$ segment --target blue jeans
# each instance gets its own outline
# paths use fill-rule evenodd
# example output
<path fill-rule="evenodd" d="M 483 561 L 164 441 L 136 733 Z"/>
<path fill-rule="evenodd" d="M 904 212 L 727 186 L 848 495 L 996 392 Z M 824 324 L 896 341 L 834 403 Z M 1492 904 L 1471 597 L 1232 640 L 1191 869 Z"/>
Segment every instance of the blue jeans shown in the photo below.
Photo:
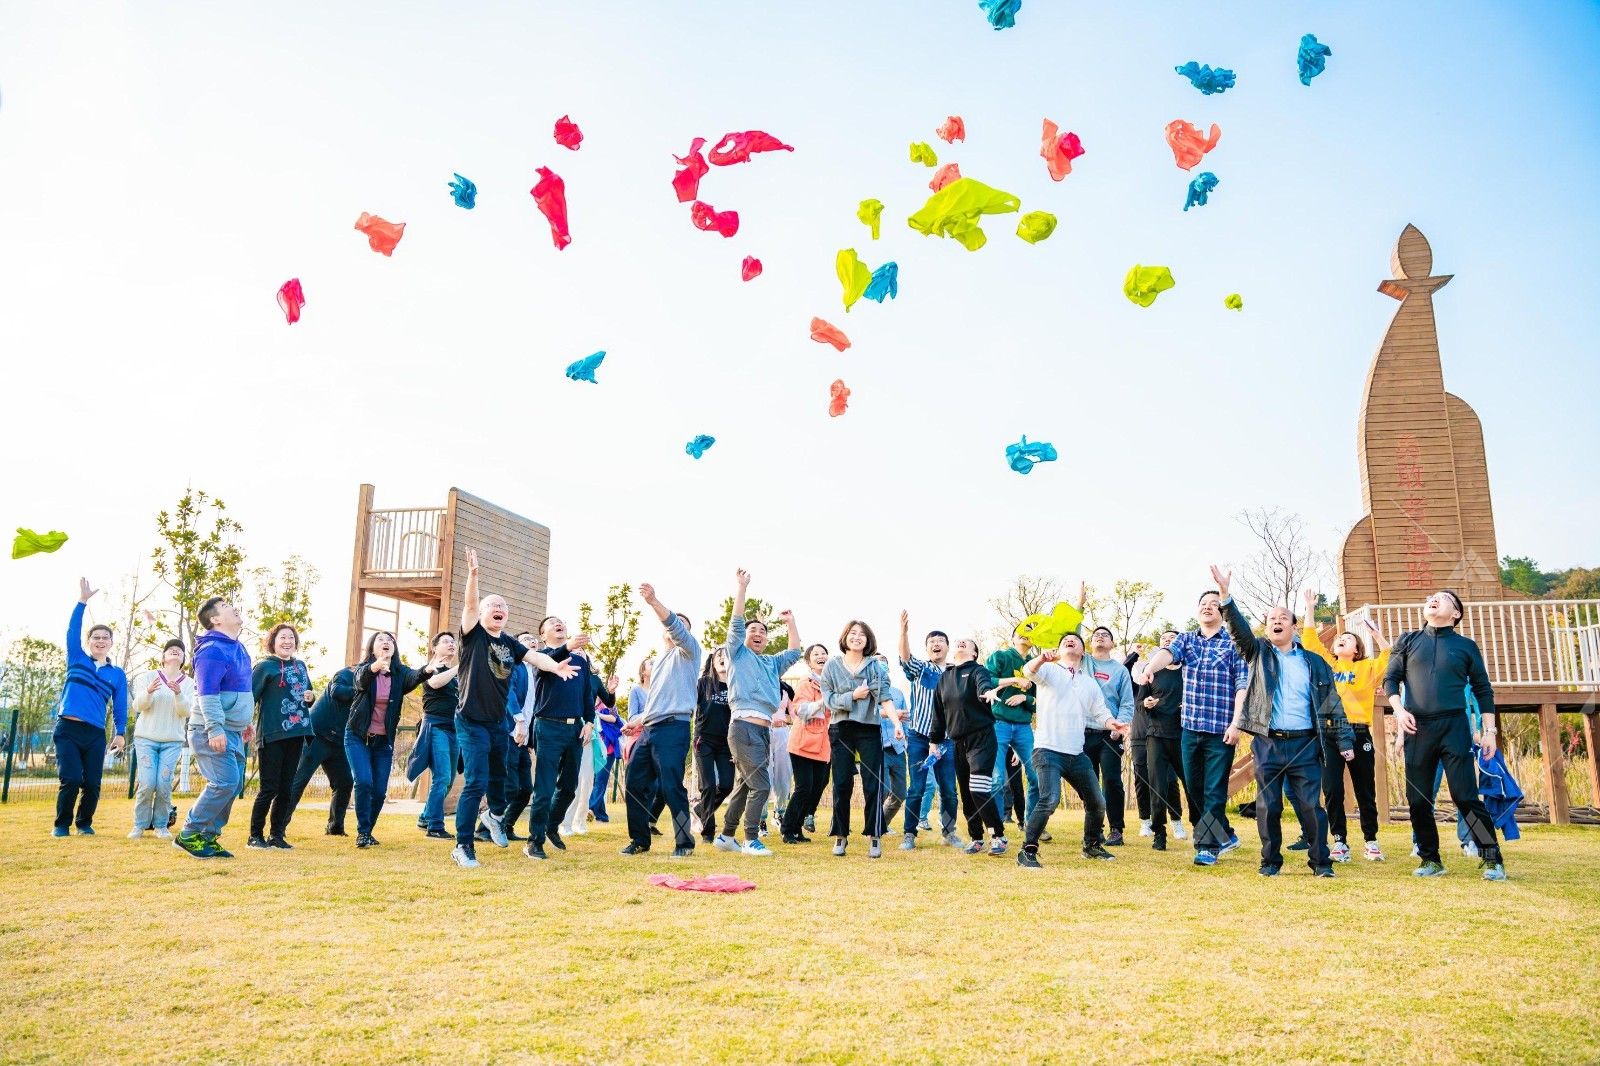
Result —
<path fill-rule="evenodd" d="M 1194 828 L 1194 846 L 1196 850 L 1220 851 L 1233 835 L 1226 814 L 1229 772 L 1235 751 L 1232 746 L 1224 744 L 1222 734 L 1201 733 L 1185 728 L 1182 732 L 1182 749 L 1186 787 L 1191 789 L 1199 816 Z"/>
<path fill-rule="evenodd" d="M 605 806 L 606 790 L 609 784 L 610 777 L 619 759 L 618 755 L 614 752 L 609 754 L 605 763 L 595 774 L 594 783 L 588 801 L 588 807 L 599 818 L 608 819 L 608 813 Z M 687 758 L 687 742 L 685 748 L 685 758 Z"/>
<path fill-rule="evenodd" d="M 135 737 L 133 742 L 137 766 L 137 789 L 134 806 L 133 825 L 135 829 L 166 829 L 172 805 L 171 800 L 174 773 L 184 746 L 183 741 L 161 742 Z"/>
<path fill-rule="evenodd" d="M 370 835 L 384 804 L 393 761 L 393 739 L 386 736 L 374 738 L 370 744 L 347 730 L 344 740 L 346 757 L 349 762 L 354 783 L 354 803 L 358 834 Z"/>
<path fill-rule="evenodd" d="M 1286 791 L 1300 824 L 1302 836 L 1308 843 L 1308 863 L 1313 869 L 1329 864 L 1328 825 L 1326 813 L 1321 806 L 1322 790 L 1322 768 L 1319 756 L 1320 742 L 1315 734 L 1307 737 L 1276 739 L 1260 735 L 1252 741 L 1258 795 L 1256 805 L 1258 831 L 1261 839 L 1262 866 L 1280 868 L 1283 861 L 1281 819 Z M 1329 769 L 1342 773 L 1342 766 Z"/>
<path fill-rule="evenodd" d="M 474 847 L 474 834 L 479 815 L 480 803 L 487 795 L 491 812 L 499 815 L 504 809 L 503 793 L 506 768 L 506 754 L 510 744 L 510 737 L 503 722 L 488 724 L 472 721 L 458 714 L 455 719 L 456 736 L 463 765 L 464 786 L 458 799 L 455 821 L 457 844 L 467 848 Z"/>
<path fill-rule="evenodd" d="M 919 820 L 923 815 L 923 800 L 925 792 L 932 793 L 927 787 L 928 776 L 918 771 L 921 765 L 928 757 L 931 745 L 928 737 L 907 728 L 907 755 L 911 776 L 908 785 L 903 832 L 916 834 Z M 954 831 L 957 817 L 957 800 L 954 744 L 948 740 L 941 746 L 942 751 L 931 772 L 939 794 L 942 826 L 945 832 Z"/>
<path fill-rule="evenodd" d="M 1011 805 L 1007 801 L 1008 753 L 1014 750 L 1021 761 L 1026 783 L 1025 820 L 1030 820 L 1038 801 L 1039 780 L 1033 760 L 1034 734 L 1032 725 L 1027 723 L 1013 723 L 996 720 L 997 757 L 994 772 L 994 791 L 1003 822 Z"/>
<path fill-rule="evenodd" d="M 530 827 L 529 840 L 542 845 L 552 827 L 557 828 L 576 795 L 580 756 L 589 757 L 588 746 L 579 740 L 583 724 L 582 720 L 536 718 L 533 725 L 534 751 L 533 795 L 529 808 Z"/>
<path fill-rule="evenodd" d="M 422 820 L 427 829 L 442 831 L 444 827 L 444 805 L 446 797 L 455 777 L 458 754 L 457 738 L 452 728 L 442 727 L 436 718 L 429 727 L 429 765 L 430 787 L 422 814 Z"/>
<path fill-rule="evenodd" d="M 207 732 L 202 728 L 188 731 L 189 747 L 194 756 L 196 767 L 206 780 L 206 785 L 189 809 L 182 832 L 213 836 L 219 835 L 226 824 L 244 778 L 245 754 L 242 731 L 225 730 L 226 746 L 222 753 L 210 750 Z"/>

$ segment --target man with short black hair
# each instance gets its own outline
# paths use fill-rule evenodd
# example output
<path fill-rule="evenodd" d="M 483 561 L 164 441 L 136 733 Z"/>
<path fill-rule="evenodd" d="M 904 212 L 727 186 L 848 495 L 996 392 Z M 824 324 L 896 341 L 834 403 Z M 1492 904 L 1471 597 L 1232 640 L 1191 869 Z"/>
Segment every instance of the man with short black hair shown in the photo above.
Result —
<path fill-rule="evenodd" d="M 950 739 L 954 749 L 956 778 L 970 838 L 965 853 L 978 854 L 984 850 L 985 828 L 990 831 L 989 855 L 1002 855 L 1007 848 L 993 787 L 997 748 L 992 707 L 998 691 L 995 679 L 978 659 L 979 649 L 975 639 L 963 638 L 957 641 L 952 665 L 941 674 L 934 696 L 929 744 L 938 745 Z"/>
<path fill-rule="evenodd" d="M 183 830 L 174 838 L 174 845 L 195 858 L 232 858 L 231 853 L 221 846 L 220 837 L 245 777 L 246 749 L 253 735 L 252 665 L 250 655 L 238 639 L 243 627 L 242 615 L 231 603 L 217 595 L 203 602 L 197 617 L 204 631 L 197 640 L 193 657 L 197 696 L 197 711 L 190 717 L 188 743 L 207 784 L 188 811 Z"/>
<path fill-rule="evenodd" d="M 674 857 L 690 857 L 694 849 L 688 798 L 683 779 L 690 746 L 691 720 L 695 711 L 701 649 L 684 614 L 671 612 L 661 603 L 652 584 L 645 582 L 638 586 L 640 596 L 663 625 L 664 653 L 652 666 L 643 705 L 631 708 L 625 730 L 637 736 L 627 763 L 624 790 L 630 843 L 622 850 L 625 855 L 641 854 L 649 850 L 658 797 L 671 812 L 674 835 Z"/>
<path fill-rule="evenodd" d="M 545 841 L 562 851 L 567 849 L 559 825 L 577 793 L 580 756 L 586 757 L 595 718 L 592 672 L 589 658 L 581 653 L 590 641 L 586 634 L 576 634 L 569 641 L 565 624 L 558 616 L 548 616 L 540 622 L 539 637 L 543 653 L 555 661 L 576 665 L 576 673 L 569 678 L 540 674 L 532 681 L 531 704 L 517 720 L 513 739 L 531 741 L 533 752 L 533 786 L 529 809 L 529 838 L 523 854 L 535 859 L 546 860 Z"/>
<path fill-rule="evenodd" d="M 513 736 L 508 747 L 501 818 L 507 841 L 522 839 L 515 831 L 515 823 L 528 808 L 533 794 L 531 736 L 517 731 L 517 723 L 530 719 L 532 710 L 532 679 L 527 665 L 519 662 L 513 669 L 507 703 L 507 728 Z M 514 638 L 526 649 L 537 650 L 540 644 L 536 634 L 524 630 Z M 489 840 L 487 828 L 480 825 L 476 835 L 479 840 Z"/>
<path fill-rule="evenodd" d="M 1033 651 L 1027 637 L 1013 627 L 1010 645 L 990 654 L 985 665 L 1000 686 L 993 708 L 997 747 L 997 761 L 994 773 L 995 790 L 1002 824 L 1006 821 L 1008 804 L 1010 756 L 1014 753 L 1020 762 L 1021 774 L 1026 780 L 1024 816 L 1019 817 L 1019 828 L 1026 828 L 1025 814 L 1032 812 L 1037 801 L 1038 781 L 1033 763 L 1035 699 L 1033 681 L 1018 676 Z"/>
<path fill-rule="evenodd" d="M 1166 851 L 1168 819 L 1171 818 L 1172 836 L 1184 839 L 1183 812 L 1178 805 L 1178 787 L 1183 781 L 1180 715 L 1182 710 L 1183 682 L 1181 664 L 1170 663 L 1136 691 L 1136 703 L 1145 720 L 1144 744 L 1150 793 L 1152 841 L 1153 850 Z M 1160 637 L 1159 648 L 1169 648 L 1179 635 L 1175 630 L 1166 630 Z M 1198 821 L 1193 794 L 1185 787 L 1191 823 Z"/>
<path fill-rule="evenodd" d="M 1122 846 L 1124 841 L 1126 794 L 1122 779 L 1123 747 L 1120 738 L 1128 735 L 1127 729 L 1116 733 L 1091 725 L 1086 728 L 1084 752 L 1095 768 L 1105 800 L 1110 831 L 1106 841 L 1107 846 Z M 1118 722 L 1124 726 L 1131 726 L 1134 712 L 1133 686 L 1127 667 L 1110 655 L 1116 639 L 1108 627 L 1098 626 L 1091 632 L 1090 654 L 1084 658 L 1083 666 L 1099 684 L 1107 702 Z"/>
<path fill-rule="evenodd" d="M 116 729 L 112 751 L 123 751 L 127 721 L 128 685 L 124 670 L 108 661 L 114 638 L 109 627 L 98 623 L 89 629 L 86 652 L 83 627 L 86 604 L 98 590 L 92 589 L 86 578 L 80 578 L 80 599 L 71 614 L 65 643 L 67 667 L 59 715 L 51 733 L 56 752 L 59 783 L 53 837 L 67 837 L 73 824 L 81 835 L 94 835 L 93 820 L 100 794 L 106 744 L 106 722 L 109 707 Z"/>
<path fill-rule="evenodd" d="M 956 848 L 964 845 L 955 831 L 957 812 L 957 782 L 953 746 L 934 745 L 930 740 L 934 697 L 945 663 L 950 640 L 941 630 L 930 630 L 925 639 L 926 660 L 911 656 L 909 640 L 909 614 L 903 610 L 900 617 L 899 656 L 901 668 L 910 684 L 910 716 L 906 727 L 909 776 L 904 813 L 902 850 L 914 850 L 928 778 L 927 760 L 933 759 L 932 771 L 939 794 L 943 843 Z"/>

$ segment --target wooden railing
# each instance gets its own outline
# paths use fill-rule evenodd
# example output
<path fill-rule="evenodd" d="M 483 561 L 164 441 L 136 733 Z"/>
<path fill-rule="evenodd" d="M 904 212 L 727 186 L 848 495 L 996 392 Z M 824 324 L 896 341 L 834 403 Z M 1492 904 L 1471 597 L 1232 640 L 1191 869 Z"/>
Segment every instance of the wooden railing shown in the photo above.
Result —
<path fill-rule="evenodd" d="M 368 519 L 365 576 L 383 578 L 437 577 L 442 575 L 440 544 L 445 514 L 445 508 L 404 508 L 370 512 Z"/>
<path fill-rule="evenodd" d="M 1600 692 L 1600 600 L 1520 600 L 1464 602 L 1465 615 L 1459 627 L 1461 632 L 1477 641 L 1483 653 L 1490 680 L 1496 687 L 1560 688 Z M 1345 629 L 1365 635 L 1362 619 L 1372 618 L 1392 641 L 1403 631 L 1423 628 L 1423 604 L 1365 605 L 1347 615 Z"/>

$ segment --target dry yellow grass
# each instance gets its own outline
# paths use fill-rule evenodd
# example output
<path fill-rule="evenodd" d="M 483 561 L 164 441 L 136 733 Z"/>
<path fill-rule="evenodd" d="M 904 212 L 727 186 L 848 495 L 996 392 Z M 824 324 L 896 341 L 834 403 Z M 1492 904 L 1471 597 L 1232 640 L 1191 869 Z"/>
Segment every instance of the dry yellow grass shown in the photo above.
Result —
<path fill-rule="evenodd" d="M 1576 1063 L 1600 1061 L 1600 1018 L 1593 1009 L 1596 945 L 1600 944 L 1599 831 L 1537 827 L 1509 849 L 1510 883 L 1484 884 L 1464 859 L 1439 881 L 1412 879 L 1405 828 L 1384 831 L 1389 864 L 1350 863 L 1330 883 L 1292 865 L 1274 881 L 1257 877 L 1253 828 L 1243 826 L 1246 845 L 1213 870 L 1193 869 L 1183 844 L 1163 855 L 1134 839 L 1114 863 L 1087 863 L 1071 844 L 1077 817 L 1058 814 L 1042 872 L 942 848 L 833 859 L 822 841 L 759 860 L 702 849 L 692 860 L 620 857 L 621 824 L 600 826 L 545 865 L 483 844 L 481 871 L 457 871 L 445 843 L 423 839 L 404 814 L 384 818 L 375 851 L 319 835 L 319 815 L 301 813 L 292 853 L 246 851 L 238 824 L 226 835 L 238 858 L 198 863 L 158 840 L 126 841 L 127 801 L 106 801 L 97 838 L 50 838 L 50 808 L 40 802 L 0 808 L 5 908 L 0 920 L 0 1058 L 9 1063 L 941 1063 L 974 1062 L 1171 1063 Z M 651 888 L 650 872 L 746 873 L 760 888 L 728 897 Z"/>

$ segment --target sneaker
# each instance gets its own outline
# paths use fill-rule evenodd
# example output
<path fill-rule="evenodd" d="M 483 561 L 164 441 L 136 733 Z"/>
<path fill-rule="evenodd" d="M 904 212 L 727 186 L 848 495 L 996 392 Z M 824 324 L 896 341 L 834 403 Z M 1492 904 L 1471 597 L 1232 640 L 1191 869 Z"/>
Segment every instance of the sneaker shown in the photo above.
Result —
<path fill-rule="evenodd" d="M 932 832 L 932 827 L 928 820 L 926 818 L 919 820 L 917 828 L 919 832 Z"/>
<path fill-rule="evenodd" d="M 1193 864 L 1198 866 L 1209 867 L 1216 865 L 1218 858 L 1218 854 L 1210 850 L 1203 849 L 1196 852 L 1193 859 Z"/>
<path fill-rule="evenodd" d="M 800 843 L 808 843 L 812 842 L 812 838 L 808 837 L 802 832 L 795 834 L 796 841 Z"/>
<path fill-rule="evenodd" d="M 424 836 L 431 839 L 453 839 L 453 834 L 441 829 L 429 829 Z"/>
<path fill-rule="evenodd" d="M 131 840 L 141 839 L 143 837 L 145 830 L 141 828 L 136 828 L 129 833 L 127 838 Z"/>
<path fill-rule="evenodd" d="M 1163 851 L 1167 850 L 1167 842 L 1165 837 L 1158 836 L 1153 839 L 1151 847 L 1155 851 Z"/>
<path fill-rule="evenodd" d="M 359 849 L 366 849 L 375 842 L 368 834 L 360 833 L 357 837 L 355 846 Z M 255 846 L 253 843 L 249 846 Z M 263 842 L 262 846 L 266 846 Z"/>
<path fill-rule="evenodd" d="M 1085 858 L 1100 860 L 1114 860 L 1115 856 L 1102 845 L 1096 844 L 1083 848 L 1082 853 Z"/>
<path fill-rule="evenodd" d="M 1122 830 L 1112 830 L 1104 843 L 1106 847 L 1117 847 L 1124 846 L 1124 836 Z"/>
<path fill-rule="evenodd" d="M 662 831 L 656 825 L 650 825 L 650 835 L 655 836 L 663 835 Z"/>
<path fill-rule="evenodd" d="M 1173 838 L 1181 841 L 1188 838 L 1188 834 L 1181 822 L 1173 821 L 1170 826 L 1170 832 Z"/>
<path fill-rule="evenodd" d="M 610 822 L 609 815 L 597 813 L 590 811 L 595 821 L 603 824 L 607 824 Z"/>
<path fill-rule="evenodd" d="M 247 847 L 252 849 L 263 850 L 269 850 L 270 846 L 265 838 L 259 835 L 251 835 L 247 841 Z M 366 845 L 358 840 L 358 847 L 363 847 Z"/>
<path fill-rule="evenodd" d="M 488 830 L 481 825 L 475 830 L 474 839 L 476 842 L 493 843 L 493 840 Z M 345 835 L 341 832 L 339 835 Z"/>
<path fill-rule="evenodd" d="M 541 844 L 530 840 L 522 850 L 525 856 L 532 859 L 545 860 L 549 857 Z"/>
<path fill-rule="evenodd" d="M 1424 877 L 1435 877 L 1444 876 L 1447 871 L 1439 861 L 1425 861 L 1413 872 L 1413 876 Z"/>
<path fill-rule="evenodd" d="M 166 828 L 170 830 L 175 826 L 178 813 L 175 806 L 169 807 L 169 813 L 166 825 Z"/>
<path fill-rule="evenodd" d="M 480 864 L 476 858 L 474 849 L 472 845 L 458 845 L 453 848 L 451 855 L 453 861 L 462 868 L 478 868 Z"/>
<path fill-rule="evenodd" d="M 836 838 L 832 848 L 832 854 L 835 856 L 844 856 L 846 853 L 847 842 L 845 838 Z"/>
<path fill-rule="evenodd" d="M 213 834 L 205 837 L 212 851 L 211 857 L 218 858 L 230 858 L 234 857 L 232 853 L 224 848 L 221 844 L 219 835 Z"/>
<path fill-rule="evenodd" d="M 976 855 L 981 853 L 984 849 L 984 845 L 982 840 L 973 840 L 962 849 L 967 855 Z"/>
<path fill-rule="evenodd" d="M 1342 863 L 1349 863 L 1351 856 L 1351 851 L 1347 844 L 1343 841 L 1336 841 L 1332 846 L 1330 850 L 1330 857 L 1332 861 Z"/>
<path fill-rule="evenodd" d="M 1332 878 L 1335 876 L 1334 871 L 1331 865 L 1321 865 L 1313 868 L 1314 876 L 1321 878 Z"/>
<path fill-rule="evenodd" d="M 724 834 L 719 834 L 715 836 L 713 843 L 716 849 L 725 852 L 737 852 L 741 851 L 741 847 L 737 841 L 732 837 Z"/>
<path fill-rule="evenodd" d="M 690 857 L 694 854 L 694 849 L 691 845 L 686 847 L 676 847 L 671 855 L 676 858 L 685 858 Z"/>
<path fill-rule="evenodd" d="M 77 834 L 81 836 L 91 836 L 96 835 L 96 833 L 92 826 L 78 826 L 76 829 Z M 1477 853 L 1474 849 L 1474 855 Z"/>
<path fill-rule="evenodd" d="M 1031 850 L 1025 846 L 1017 855 L 1017 864 L 1022 867 L 1032 869 L 1039 869 L 1043 867 L 1038 858 L 1036 849 Z"/>
<path fill-rule="evenodd" d="M 942 838 L 944 844 L 954 848 L 961 849 L 965 847 L 959 835 L 952 829 L 944 832 Z"/>
<path fill-rule="evenodd" d="M 325 829 L 325 835 L 342 837 L 348 835 L 343 827 L 331 827 Z"/>
<path fill-rule="evenodd" d="M 509 847 L 509 839 L 506 834 L 501 817 L 497 816 L 491 811 L 487 809 L 480 813 L 479 821 L 481 826 L 488 832 L 491 842 L 497 846 L 503 848 Z"/>
<path fill-rule="evenodd" d="M 1508 879 L 1502 862 L 1485 862 L 1482 876 L 1484 880 L 1500 882 Z"/>
<path fill-rule="evenodd" d="M 168 828 L 162 827 L 153 830 L 153 835 L 159 839 L 166 840 L 172 839 L 172 834 Z"/>
<path fill-rule="evenodd" d="M 1309 842 L 1302 836 L 1293 843 L 1287 846 L 1286 850 L 1299 851 L 1307 851 L 1309 848 Z"/>
<path fill-rule="evenodd" d="M 881 838 L 877 837 L 871 837 L 869 846 L 868 857 L 872 859 L 880 858 L 882 854 L 881 842 Z"/>
<path fill-rule="evenodd" d="M 198 858 L 211 858 L 215 856 L 215 850 L 207 839 L 196 833 L 181 832 L 173 839 L 173 845 L 191 856 Z"/>
<path fill-rule="evenodd" d="M 769 829 L 767 819 L 763 818 L 760 823 L 758 833 L 759 837 L 764 837 L 768 835 Z"/>
<path fill-rule="evenodd" d="M 1377 841 L 1367 841 L 1364 846 L 1364 856 L 1368 861 L 1381 862 L 1385 861 L 1385 856 L 1380 847 Z"/>
<path fill-rule="evenodd" d="M 62 827 L 54 827 L 52 831 L 52 836 L 58 838 L 70 836 L 70 830 Z"/>
<path fill-rule="evenodd" d="M 1047 831 L 1045 831 L 1040 834 L 1039 841 L 1048 843 L 1053 841 L 1053 836 Z"/>
<path fill-rule="evenodd" d="M 1462 853 L 1466 858 L 1473 859 L 1479 858 L 1479 850 L 1473 841 L 1468 840 L 1460 843 L 1460 848 Z M 80 829 L 80 833 L 84 832 Z"/>
<path fill-rule="evenodd" d="M 633 842 L 631 842 L 620 850 L 620 854 L 629 856 L 647 853 L 649 850 L 648 844 L 643 846 Z"/>
<path fill-rule="evenodd" d="M 751 856 L 770 856 L 772 853 L 758 837 L 758 838 L 745 844 L 741 850 L 743 854 Z"/>
<path fill-rule="evenodd" d="M 916 849 L 916 834 L 912 833 L 904 833 L 902 839 L 900 846 L 900 850 L 910 851 Z"/>
<path fill-rule="evenodd" d="M 710 845 L 714 844 L 715 834 L 704 833 L 700 835 L 702 840 L 705 844 Z"/>
<path fill-rule="evenodd" d="M 999 856 L 1004 854 L 1008 847 L 1008 840 L 1004 837 L 999 837 L 992 840 L 988 848 L 988 854 L 992 856 Z"/>
<path fill-rule="evenodd" d="M 803 825 L 804 831 L 813 833 L 816 832 L 815 815 L 808 815 L 805 819 Z"/>
<path fill-rule="evenodd" d="M 804 842 L 800 836 L 786 833 L 781 836 L 781 843 L 788 845 L 798 845 Z"/>
<path fill-rule="evenodd" d="M 547 839 L 549 843 L 559 850 L 566 850 L 566 845 L 559 833 L 558 829 L 551 827 L 547 833 Z"/>
<path fill-rule="evenodd" d="M 506 837 L 508 842 L 525 841 L 527 838 L 517 833 L 514 826 L 506 826 L 505 831 Z"/>
<path fill-rule="evenodd" d="M 416 822 L 416 828 L 420 831 L 426 831 L 427 827 L 426 823 L 423 819 L 419 817 Z"/>
<path fill-rule="evenodd" d="M 1141 820 L 1139 835 L 1142 838 L 1152 837 L 1154 834 L 1152 820 Z"/>
<path fill-rule="evenodd" d="M 1281 866 L 1262 864 L 1258 870 L 1258 875 L 1266 877 L 1271 877 L 1278 876 L 1281 870 Z"/>
<path fill-rule="evenodd" d="M 1217 857 L 1224 855 L 1240 847 L 1240 841 L 1236 833 L 1231 833 L 1229 839 L 1219 850 L 1216 854 Z"/>

